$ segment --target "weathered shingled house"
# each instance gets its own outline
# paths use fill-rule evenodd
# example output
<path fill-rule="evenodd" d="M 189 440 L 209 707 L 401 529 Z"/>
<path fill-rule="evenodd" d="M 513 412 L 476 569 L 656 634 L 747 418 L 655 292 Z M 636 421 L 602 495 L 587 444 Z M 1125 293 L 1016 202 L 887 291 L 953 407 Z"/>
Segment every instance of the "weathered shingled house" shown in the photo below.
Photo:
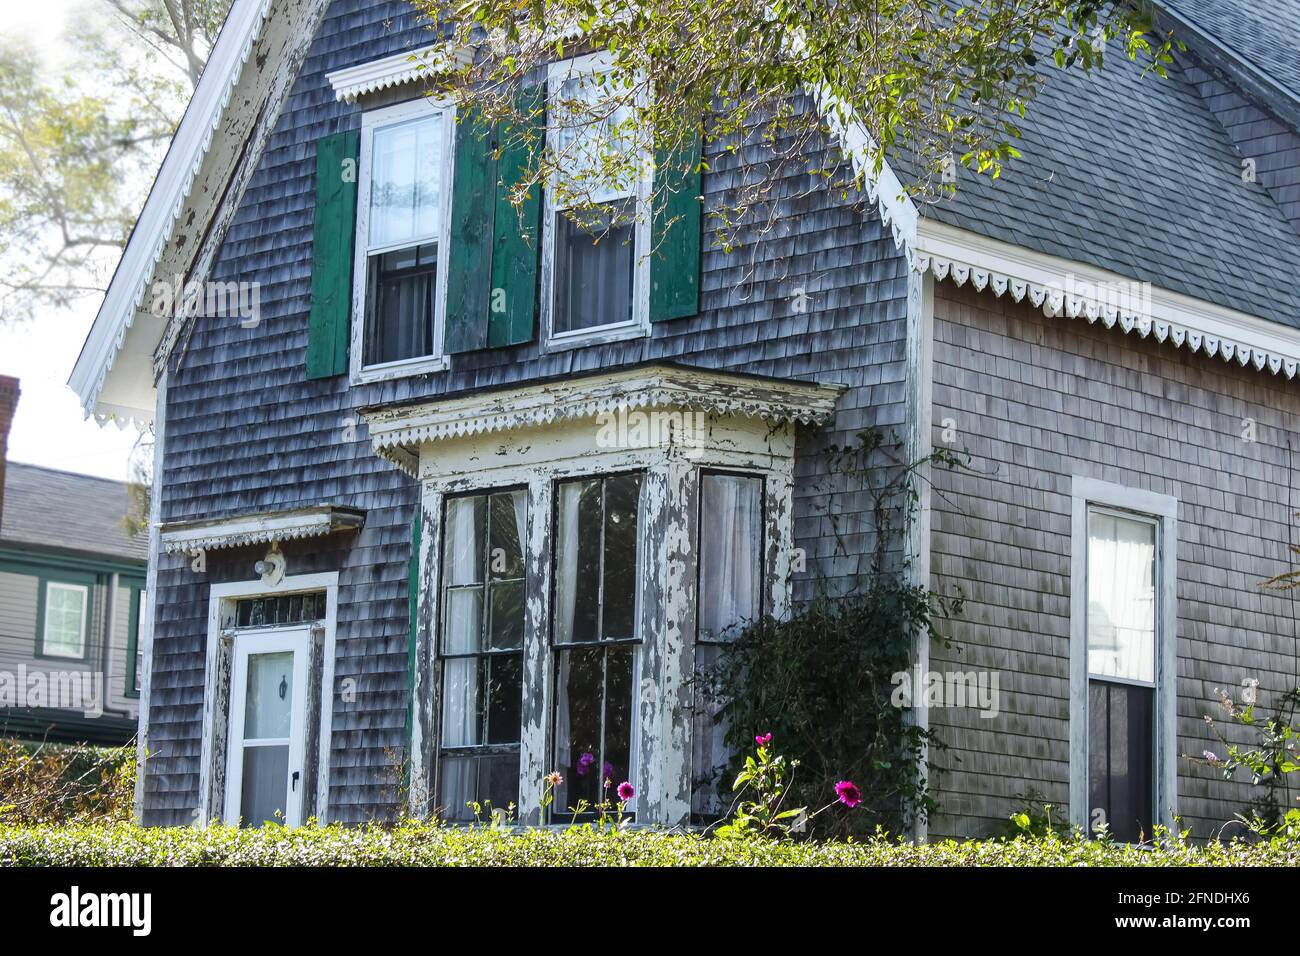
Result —
<path fill-rule="evenodd" d="M 635 784 L 638 821 L 678 823 L 691 813 L 693 771 L 712 743 L 688 718 L 692 663 L 722 626 L 763 609 L 780 615 L 791 603 L 796 553 L 834 580 L 859 574 L 872 546 L 861 534 L 841 553 L 815 506 L 822 448 L 871 426 L 898 431 L 915 459 L 942 445 L 971 454 L 969 470 L 935 471 L 907 536 L 912 572 L 944 592 L 960 584 L 969 600 L 952 649 L 917 647 L 918 668 L 998 673 L 998 710 L 920 706 L 917 716 L 944 735 L 930 834 L 977 835 L 1000 825 L 1032 787 L 1083 824 L 1103 814 L 1121 836 L 1178 814 L 1203 835 L 1246 803 L 1248 789 L 1182 757 L 1210 746 L 1203 720 L 1218 688 L 1258 678 L 1264 702 L 1297 682 L 1293 599 L 1256 586 L 1287 567 L 1295 499 L 1291 425 L 1300 409 L 1300 7 L 1261 24 L 1246 4 L 1172 0 L 1162 7 L 1190 44 L 1164 81 L 1115 55 L 1099 75 L 1053 74 L 1024 128 L 1023 155 L 996 183 L 961 171 L 955 197 L 922 209 L 901 197 L 900 170 L 886 168 L 861 197 L 843 197 L 792 172 L 777 228 L 756 241 L 754 282 L 738 292 L 739 262 L 713 242 L 708 210 L 735 181 L 732 160 L 713 155 L 660 258 L 592 251 L 542 197 L 540 243 L 520 244 L 516 218 L 493 214 L 495 169 L 421 87 L 407 55 L 432 39 L 398 0 L 236 0 L 71 379 L 89 413 L 154 427 L 160 451 L 148 587 L 157 597 L 144 636 L 139 813 L 151 825 L 220 818 L 359 821 L 409 805 L 459 815 L 467 798 L 517 801 L 523 820 L 537 820 L 547 770 L 565 774 L 561 806 L 594 793 L 596 760 Z M 151 309 L 151 289 L 175 278 L 257 289 L 258 310 L 189 319 Z M 602 412 L 675 413 L 676 427 L 637 441 L 602 438 Z M 863 133 L 838 123 L 812 156 L 850 170 L 864 161 Z M 525 290 L 504 314 L 487 308 L 490 289 Z M 409 790 L 393 768 L 411 754 Z M 332 174 L 355 159 L 355 182 Z M 645 248 L 647 224 L 623 248 Z"/>

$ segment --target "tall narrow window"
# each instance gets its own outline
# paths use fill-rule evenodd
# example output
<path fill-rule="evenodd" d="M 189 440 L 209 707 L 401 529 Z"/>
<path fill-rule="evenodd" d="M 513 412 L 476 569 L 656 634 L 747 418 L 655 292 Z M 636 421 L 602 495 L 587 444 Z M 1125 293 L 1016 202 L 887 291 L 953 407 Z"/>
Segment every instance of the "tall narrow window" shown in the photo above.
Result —
<path fill-rule="evenodd" d="M 590 805 L 606 799 L 616 800 L 615 788 L 624 781 L 634 782 L 636 769 L 636 706 L 638 679 L 638 562 L 642 476 L 634 474 L 560 483 L 555 558 L 556 570 L 554 641 L 557 652 L 556 698 L 554 720 L 555 762 L 564 779 L 554 801 L 558 811 L 576 808 L 583 799 Z"/>
<path fill-rule="evenodd" d="M 645 212 L 640 186 L 641 166 L 632 159 L 635 153 L 627 125 L 631 109 L 628 90 L 614 90 L 612 81 L 604 81 L 600 74 L 571 62 L 554 66 L 550 84 L 550 145 L 560 176 L 548 192 L 548 234 L 551 336 L 562 338 L 594 329 L 632 327 L 638 324 L 636 304 L 640 285 L 638 277 L 644 231 L 639 226 Z"/>
<path fill-rule="evenodd" d="M 519 754 L 522 708 L 522 650 L 524 626 L 524 567 L 522 542 L 526 539 L 527 494 L 524 490 L 454 498 L 447 501 L 443 547 L 442 705 L 439 774 L 439 800 L 446 820 L 472 819 L 468 802 L 490 802 L 494 810 L 518 803 Z"/>
<path fill-rule="evenodd" d="M 410 361 L 439 354 L 439 260 L 444 250 L 446 182 L 450 112 L 433 110 L 424 101 L 366 115 L 364 119 L 362 198 L 366 204 L 360 245 L 364 255 L 365 311 L 362 343 L 363 365 L 367 367 Z"/>
<path fill-rule="evenodd" d="M 1088 516 L 1087 597 L 1088 741 L 1089 826 L 1104 820 L 1116 839 L 1135 842 L 1141 833 L 1149 837 L 1153 830 L 1155 763 L 1157 522 L 1144 517 L 1090 507 Z"/>
<path fill-rule="evenodd" d="M 84 659 L 86 655 L 86 637 L 89 602 L 89 587 L 85 585 L 51 582 L 45 583 L 44 606 L 44 619 L 41 648 L 41 653 L 46 656 L 73 659 Z"/>
<path fill-rule="evenodd" d="M 698 630 L 695 655 L 696 677 L 693 741 L 693 787 L 692 812 L 701 816 L 715 815 L 723 809 L 717 786 L 730 755 L 725 746 L 726 724 L 716 719 L 723 702 L 711 691 L 710 681 L 720 657 L 723 644 L 735 638 L 744 625 L 762 614 L 763 480 L 758 477 L 705 472 L 700 479 Z"/>

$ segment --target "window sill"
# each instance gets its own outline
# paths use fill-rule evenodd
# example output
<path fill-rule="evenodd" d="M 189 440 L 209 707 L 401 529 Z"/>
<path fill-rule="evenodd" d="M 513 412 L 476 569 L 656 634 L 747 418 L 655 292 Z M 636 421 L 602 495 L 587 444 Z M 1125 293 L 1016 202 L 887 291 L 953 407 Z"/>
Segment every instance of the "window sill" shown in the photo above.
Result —
<path fill-rule="evenodd" d="M 603 326 L 549 337 L 546 342 L 546 349 L 549 353 L 646 337 L 650 334 L 648 327 L 640 323 L 632 323 L 615 326 Z"/>
<path fill-rule="evenodd" d="M 419 375 L 446 371 L 451 364 L 448 356 L 438 356 L 365 367 L 353 371 L 350 381 L 353 385 L 387 381 Z"/>

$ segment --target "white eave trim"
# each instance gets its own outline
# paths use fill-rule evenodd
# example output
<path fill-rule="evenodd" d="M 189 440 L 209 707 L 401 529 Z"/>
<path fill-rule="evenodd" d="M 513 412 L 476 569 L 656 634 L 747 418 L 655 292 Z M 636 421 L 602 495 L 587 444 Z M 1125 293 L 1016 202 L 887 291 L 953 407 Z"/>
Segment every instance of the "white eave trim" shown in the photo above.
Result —
<path fill-rule="evenodd" d="M 351 103 L 361 96 L 411 82 L 434 73 L 464 68 L 472 62 L 473 54 L 472 49 L 444 42 L 327 73 L 327 78 L 339 101 Z"/>
<path fill-rule="evenodd" d="M 358 530 L 363 526 L 365 514 L 360 510 L 332 505 L 319 505 L 301 509 L 243 515 L 209 521 L 190 521 L 166 523 L 161 526 L 161 544 L 166 552 L 171 553 L 239 547 L 248 545 L 323 536 L 342 531 Z"/>
<path fill-rule="evenodd" d="M 1059 258 L 989 238 L 961 229 L 924 219 L 920 222 L 913 269 L 963 285 L 969 281 L 977 290 L 991 289 L 998 297 L 1008 293 L 1016 301 L 1026 300 L 1052 315 L 1083 319 L 1192 350 L 1294 379 L 1300 363 L 1300 330 L 1132 279 L 1087 264 Z M 1109 290 L 1144 284 L 1142 296 L 1124 298 L 1132 307 L 1116 306 Z"/>
<path fill-rule="evenodd" d="M 471 435 L 533 428 L 559 422 L 594 418 L 600 414 L 653 409 L 697 411 L 718 415 L 757 418 L 776 423 L 823 424 L 831 419 L 845 386 L 761 378 L 669 365 L 655 365 L 616 372 L 588 374 L 561 381 L 527 385 L 406 406 L 362 408 L 359 413 L 367 423 L 375 452 L 413 474 L 419 445 Z"/>
<path fill-rule="evenodd" d="M 167 245 L 248 58 L 270 10 L 272 0 L 235 0 L 161 167 L 69 380 L 70 387 L 77 393 L 87 416 L 94 415 L 102 422 L 111 416 L 126 417 L 142 426 L 152 419 L 152 409 L 99 408 L 97 398 L 146 294 L 155 267 Z"/>

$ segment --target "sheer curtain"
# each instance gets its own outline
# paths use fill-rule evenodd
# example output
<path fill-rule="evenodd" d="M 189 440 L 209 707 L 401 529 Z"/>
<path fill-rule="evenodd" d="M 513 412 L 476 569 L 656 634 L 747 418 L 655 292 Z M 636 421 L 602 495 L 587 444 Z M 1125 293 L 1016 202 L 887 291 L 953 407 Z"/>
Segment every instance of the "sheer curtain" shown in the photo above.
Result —
<path fill-rule="evenodd" d="M 579 519 L 579 504 L 583 487 L 583 482 L 574 481 L 560 485 L 559 524 L 556 530 L 556 567 L 557 571 L 555 619 L 555 638 L 557 643 L 567 643 L 572 637 L 576 605 Z M 569 654 L 561 652 L 559 656 L 559 672 L 556 685 L 557 695 L 555 734 L 555 753 L 559 762 L 567 762 L 571 746 L 569 710 L 567 695 L 560 689 L 569 687 Z"/>
<path fill-rule="evenodd" d="M 1155 563 L 1156 527 L 1152 522 L 1094 511 L 1089 517 L 1088 564 L 1088 664 L 1091 675 L 1155 682 Z"/>
<path fill-rule="evenodd" d="M 726 475 L 704 475 L 701 482 L 700 567 L 696 661 L 697 683 L 693 733 L 693 811 L 707 816 L 722 810 L 713 782 L 729 756 L 724 740 L 727 729 L 726 723 L 715 719 L 724 702 L 712 698 L 700 681 L 718 661 L 719 651 L 716 641 L 733 638 L 744 623 L 758 617 L 761 612 L 762 482 L 761 478 Z"/>
<path fill-rule="evenodd" d="M 482 547 L 478 517 L 479 498 L 453 498 L 448 501 L 447 510 L 445 591 L 447 602 L 443 653 L 450 655 L 473 653 L 480 648 L 482 592 L 480 578 L 478 567 Z M 478 684 L 478 660 L 472 657 L 453 658 L 444 661 L 443 745 L 452 747 L 474 745 L 481 742 L 476 724 Z"/>

